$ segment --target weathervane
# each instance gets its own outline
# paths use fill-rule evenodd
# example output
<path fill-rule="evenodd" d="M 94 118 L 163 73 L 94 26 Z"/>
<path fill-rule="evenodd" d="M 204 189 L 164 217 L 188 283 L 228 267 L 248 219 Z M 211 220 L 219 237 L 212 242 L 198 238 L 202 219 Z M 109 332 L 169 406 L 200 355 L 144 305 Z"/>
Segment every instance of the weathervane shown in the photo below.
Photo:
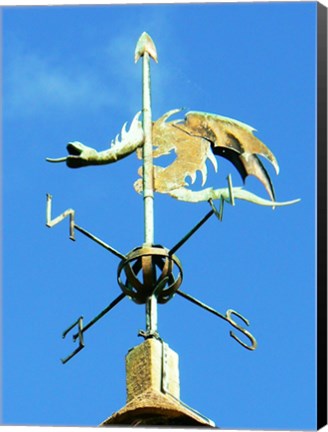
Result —
<path fill-rule="evenodd" d="M 142 57 L 143 106 L 142 111 L 137 113 L 128 131 L 125 123 L 108 150 L 98 151 L 79 142 L 70 142 L 67 146 L 68 156 L 56 159 L 46 158 L 50 162 L 65 162 L 68 167 L 72 168 L 113 163 L 135 152 L 139 159 L 143 159 L 143 165 L 139 170 L 140 178 L 133 184 L 136 191 L 143 194 L 144 204 L 144 243 L 125 255 L 116 250 L 75 223 L 75 211 L 70 208 L 52 220 L 52 196 L 47 194 L 46 226 L 52 227 L 68 216 L 70 220 L 70 238 L 75 241 L 75 229 L 102 246 L 120 259 L 117 274 L 117 280 L 122 293 L 85 326 L 81 317 L 63 332 L 63 338 L 76 327 L 78 331 L 73 336 L 74 341 L 79 340 L 79 346 L 61 362 L 66 363 L 84 347 L 84 333 L 115 306 L 126 296 L 138 304 L 146 304 L 146 330 L 139 331 L 139 335 L 145 338 L 160 338 L 157 329 L 157 303 L 166 303 L 177 294 L 221 318 L 245 335 L 250 341 L 249 345 L 237 337 L 232 330 L 229 335 L 246 348 L 254 351 L 257 346 L 256 340 L 251 333 L 234 321 L 233 316 L 237 316 L 249 327 L 249 321 L 239 313 L 231 309 L 222 314 L 202 302 L 180 290 L 183 277 L 182 265 L 174 253 L 214 214 L 222 222 L 225 201 L 234 206 L 236 198 L 260 205 L 273 207 L 293 204 L 299 201 L 276 202 L 273 185 L 267 172 L 257 155 L 263 156 L 271 162 L 278 174 L 279 168 L 276 158 L 268 148 L 252 133 L 256 130 L 245 124 L 229 118 L 207 113 L 193 111 L 187 112 L 184 119 L 167 121 L 171 116 L 183 110 L 177 109 L 169 111 L 156 121 L 152 121 L 150 65 L 151 58 L 157 63 L 157 54 L 155 46 L 150 36 L 144 32 L 139 39 L 135 51 L 135 63 Z M 175 245 L 169 249 L 154 243 L 154 192 L 165 193 L 179 200 L 193 203 L 207 201 L 210 207 L 209 212 Z M 207 160 L 211 162 L 217 171 L 217 161 L 214 155 L 218 155 L 230 161 L 239 172 L 244 182 L 247 176 L 252 175 L 261 180 L 271 200 L 264 199 L 240 187 L 233 187 L 230 173 L 227 179 L 228 187 L 218 189 L 208 188 L 195 191 L 188 188 L 187 177 L 194 183 L 198 170 L 201 174 L 203 187 L 207 178 Z M 177 158 L 167 167 L 154 166 L 153 159 L 168 154 L 174 150 Z M 214 203 L 215 199 L 220 201 L 219 210 Z M 142 113 L 142 123 L 139 119 Z"/>

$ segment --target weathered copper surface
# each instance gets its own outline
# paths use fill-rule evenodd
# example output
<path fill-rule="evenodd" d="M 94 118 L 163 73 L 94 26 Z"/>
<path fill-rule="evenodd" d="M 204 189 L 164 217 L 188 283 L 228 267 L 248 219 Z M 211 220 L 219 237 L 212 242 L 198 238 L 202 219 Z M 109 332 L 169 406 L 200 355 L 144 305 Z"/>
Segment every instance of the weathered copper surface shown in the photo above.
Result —
<path fill-rule="evenodd" d="M 263 165 L 257 156 L 258 154 L 267 158 L 273 165 L 278 174 L 279 167 L 275 157 L 269 149 L 257 138 L 253 134 L 254 129 L 247 125 L 232 119 L 212 114 L 200 112 L 188 112 L 183 120 L 167 121 L 168 118 L 181 110 L 171 110 L 155 122 L 153 126 L 153 142 L 154 148 L 153 157 L 158 158 L 173 151 L 177 154 L 174 162 L 167 167 L 154 166 L 155 189 L 157 192 L 166 193 L 188 186 L 187 177 L 194 183 L 198 170 L 202 176 L 202 186 L 207 180 L 207 168 L 206 163 L 209 159 L 217 171 L 217 164 L 214 154 L 228 159 L 236 168 L 244 181 L 249 174 L 258 178 L 264 185 L 271 199 L 275 199 L 273 186 L 269 176 Z M 137 191 L 141 191 L 141 183 L 137 182 L 135 186 Z"/>
<path fill-rule="evenodd" d="M 235 120 L 217 115 L 199 112 L 189 112 L 186 116 L 183 128 L 187 133 L 196 136 L 201 136 L 210 141 L 212 149 L 214 153 L 227 159 L 234 164 L 244 180 L 249 175 L 254 175 L 263 183 L 272 200 L 274 200 L 274 191 L 269 177 L 261 162 L 256 155 L 261 155 L 268 159 L 273 165 L 278 175 L 279 167 L 276 158 L 272 153 L 258 138 L 253 135 L 255 129 L 245 124 Z"/>

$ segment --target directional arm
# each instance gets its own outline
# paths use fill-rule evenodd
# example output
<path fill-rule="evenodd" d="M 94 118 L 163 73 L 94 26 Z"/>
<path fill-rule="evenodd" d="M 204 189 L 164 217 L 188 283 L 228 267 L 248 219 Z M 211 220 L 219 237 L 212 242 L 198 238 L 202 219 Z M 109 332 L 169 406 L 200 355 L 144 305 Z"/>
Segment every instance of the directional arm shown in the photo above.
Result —
<path fill-rule="evenodd" d="M 68 329 L 63 332 L 63 338 L 65 338 L 70 331 L 75 327 L 78 326 L 78 332 L 73 335 L 73 339 L 74 343 L 79 338 L 79 345 L 70 355 L 65 358 L 61 360 L 64 365 L 66 363 L 77 354 L 85 347 L 84 339 L 83 334 L 91 327 L 112 309 L 126 296 L 123 292 L 115 299 L 102 311 L 93 319 L 85 326 L 83 326 L 83 317 L 81 317 L 68 328 Z"/>
<path fill-rule="evenodd" d="M 220 313 L 211 307 L 202 302 L 190 295 L 185 293 L 180 290 L 177 290 L 176 293 L 187 300 L 197 305 L 220 318 L 228 322 L 235 328 L 243 333 L 250 340 L 251 344 L 248 345 L 235 335 L 233 331 L 230 331 L 230 336 L 233 338 L 241 345 L 245 348 L 252 351 L 257 348 L 257 342 L 253 335 L 247 330 L 238 324 L 232 319 L 231 315 L 235 315 L 241 319 L 248 327 L 250 323 L 248 320 L 239 313 L 231 309 L 228 309 L 225 315 Z"/>
<path fill-rule="evenodd" d="M 75 224 L 75 212 L 73 209 L 69 209 L 64 212 L 55 218 L 51 220 L 52 200 L 52 196 L 49 194 L 47 194 L 46 220 L 46 221 L 46 226 L 51 228 L 62 221 L 67 217 L 71 218 L 70 219 L 69 227 L 70 229 L 70 239 L 75 241 L 75 229 L 77 230 L 106 249 L 107 250 L 116 256 L 121 259 L 125 259 L 127 257 L 106 243 L 83 228 Z"/>

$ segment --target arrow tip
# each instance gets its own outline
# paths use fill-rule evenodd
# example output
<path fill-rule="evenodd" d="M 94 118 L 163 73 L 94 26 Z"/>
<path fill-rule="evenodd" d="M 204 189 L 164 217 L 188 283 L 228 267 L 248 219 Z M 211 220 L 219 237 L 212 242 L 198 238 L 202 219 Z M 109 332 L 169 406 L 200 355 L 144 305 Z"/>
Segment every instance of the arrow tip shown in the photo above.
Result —
<path fill-rule="evenodd" d="M 140 58 L 141 57 L 147 52 L 152 59 L 157 63 L 158 61 L 156 48 L 154 43 L 151 37 L 145 32 L 143 32 L 138 41 L 136 46 L 135 53 L 135 63 L 137 63 Z"/>

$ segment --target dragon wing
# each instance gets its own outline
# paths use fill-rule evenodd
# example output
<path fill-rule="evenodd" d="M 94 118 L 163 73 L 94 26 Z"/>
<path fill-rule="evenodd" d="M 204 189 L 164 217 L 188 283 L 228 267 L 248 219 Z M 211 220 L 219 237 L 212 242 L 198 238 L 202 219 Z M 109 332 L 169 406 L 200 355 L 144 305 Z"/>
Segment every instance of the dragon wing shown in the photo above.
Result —
<path fill-rule="evenodd" d="M 240 174 L 244 182 L 248 175 L 252 175 L 259 179 L 266 189 L 271 199 L 275 200 L 273 185 L 267 172 L 257 155 L 265 156 L 273 165 L 278 175 L 279 167 L 276 159 L 272 152 L 257 138 L 253 134 L 254 129 L 247 125 L 236 120 L 221 116 L 207 113 L 191 111 L 187 113 L 183 122 L 178 121 L 173 124 L 178 128 L 191 136 L 205 139 L 210 142 L 213 153 L 229 160 L 236 168 Z"/>

